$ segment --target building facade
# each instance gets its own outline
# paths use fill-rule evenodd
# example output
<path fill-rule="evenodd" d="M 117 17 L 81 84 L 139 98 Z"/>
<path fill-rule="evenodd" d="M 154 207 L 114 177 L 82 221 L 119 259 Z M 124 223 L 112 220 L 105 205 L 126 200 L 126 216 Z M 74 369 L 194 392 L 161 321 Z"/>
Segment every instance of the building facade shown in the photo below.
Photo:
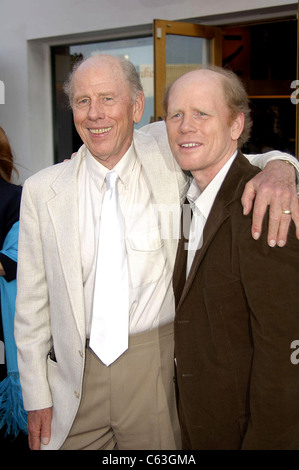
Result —
<path fill-rule="evenodd" d="M 251 64 L 250 78 L 255 80 L 251 91 L 252 99 L 257 100 L 258 118 L 263 112 L 267 114 L 271 99 L 272 126 L 276 125 L 280 113 L 290 114 L 290 95 L 296 91 L 297 79 L 297 22 L 298 2 L 287 0 L 251 0 L 250 4 L 244 0 L 229 0 L 225 2 L 217 0 L 137 0 L 88 0 L 82 1 L 74 0 L 0 0 L 1 25 L 0 32 L 0 123 L 9 137 L 15 156 L 21 185 L 27 177 L 41 169 L 69 156 L 69 152 L 81 144 L 75 139 L 71 120 L 65 108 L 61 109 L 62 97 L 61 86 L 74 58 L 96 48 L 119 55 L 127 55 L 136 65 L 141 76 L 147 100 L 146 121 L 153 119 L 154 75 L 153 19 L 162 19 L 221 28 L 226 41 L 223 45 L 222 58 L 231 62 L 240 74 L 246 74 L 246 65 Z M 268 56 L 267 45 L 276 37 L 279 26 L 279 41 L 285 39 L 283 51 L 278 49 L 279 44 L 272 42 L 274 51 L 271 64 L 263 68 L 263 56 Z M 285 148 L 295 154 L 294 131 L 288 138 Z M 258 57 L 254 52 L 246 56 L 246 42 L 261 52 Z M 203 57 L 194 60 L 209 60 L 204 44 L 201 48 Z M 169 62 L 176 67 L 178 58 L 174 57 Z M 179 41 L 184 56 L 184 46 L 182 36 Z M 291 115 L 296 107 L 292 102 Z M 265 48 L 262 56 L 260 44 Z M 284 60 L 288 52 L 291 59 Z M 264 147 L 273 145 L 265 142 Z M 294 127 L 293 120 L 288 127 Z"/>

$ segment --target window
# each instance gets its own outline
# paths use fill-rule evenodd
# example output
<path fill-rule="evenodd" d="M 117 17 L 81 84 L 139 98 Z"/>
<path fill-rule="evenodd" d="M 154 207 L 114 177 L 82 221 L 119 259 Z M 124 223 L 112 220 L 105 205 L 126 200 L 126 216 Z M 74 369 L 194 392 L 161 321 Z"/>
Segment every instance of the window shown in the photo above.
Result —
<path fill-rule="evenodd" d="M 244 81 L 250 100 L 253 123 L 252 133 L 249 142 L 243 150 L 248 153 L 257 153 L 273 149 L 285 151 L 295 155 L 296 151 L 295 145 L 296 141 L 296 107 L 291 100 L 292 89 L 291 84 L 296 78 L 297 38 L 297 20 L 289 20 L 239 26 L 228 27 L 223 30 L 223 65 L 231 68 Z"/>
<path fill-rule="evenodd" d="M 298 135 L 296 145 L 296 108 L 298 113 L 299 103 L 296 107 L 290 99 L 294 90 L 291 85 L 296 79 L 297 43 L 299 34 L 296 17 L 285 20 L 268 21 L 220 27 L 162 20 L 154 20 L 154 35 L 150 35 L 149 31 L 141 33 L 140 37 L 52 47 L 54 155 L 55 162 L 60 162 L 67 158 L 83 144 L 73 125 L 72 113 L 63 92 L 63 84 L 76 58 L 84 58 L 97 51 L 127 58 L 132 61 L 140 75 L 146 98 L 144 116 L 136 128 L 162 118 L 162 99 L 165 86 L 182 73 L 197 67 L 199 63 L 213 62 L 219 65 L 227 66 L 239 75 L 245 83 L 250 100 L 253 118 L 253 131 L 249 142 L 243 150 L 247 153 L 262 152 L 272 148 L 289 152 L 294 155 L 299 151 Z"/>

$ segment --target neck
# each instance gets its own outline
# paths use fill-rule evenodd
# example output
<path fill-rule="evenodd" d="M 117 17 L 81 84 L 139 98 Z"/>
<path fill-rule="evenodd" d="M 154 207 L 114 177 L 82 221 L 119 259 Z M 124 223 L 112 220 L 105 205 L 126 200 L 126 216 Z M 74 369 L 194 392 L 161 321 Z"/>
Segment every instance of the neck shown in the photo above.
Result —
<path fill-rule="evenodd" d="M 202 168 L 198 170 L 191 171 L 192 175 L 201 191 L 202 193 L 205 189 L 227 162 L 233 155 L 237 149 L 234 149 L 231 153 L 224 158 L 212 165 L 205 168 Z"/>

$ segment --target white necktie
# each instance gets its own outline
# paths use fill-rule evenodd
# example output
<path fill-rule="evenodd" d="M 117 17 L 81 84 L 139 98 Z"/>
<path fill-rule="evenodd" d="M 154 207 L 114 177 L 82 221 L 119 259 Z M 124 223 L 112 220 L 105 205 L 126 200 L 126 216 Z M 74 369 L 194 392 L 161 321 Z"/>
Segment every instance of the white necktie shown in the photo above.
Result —
<path fill-rule="evenodd" d="M 128 321 L 129 303 L 127 259 L 124 235 L 124 224 L 118 201 L 117 183 L 118 175 L 114 170 L 108 172 L 106 177 L 107 189 L 104 195 L 101 214 L 100 231 L 98 246 L 98 252 L 93 304 L 93 312 L 89 345 L 107 367 L 116 360 L 128 347 Z"/>
<path fill-rule="evenodd" d="M 203 231 L 205 223 L 205 217 L 195 205 L 193 208 L 192 206 L 193 215 L 190 227 L 189 238 L 188 249 L 187 264 L 186 277 L 188 277 L 194 258 L 196 251 L 200 249 L 202 245 L 203 241 Z"/>

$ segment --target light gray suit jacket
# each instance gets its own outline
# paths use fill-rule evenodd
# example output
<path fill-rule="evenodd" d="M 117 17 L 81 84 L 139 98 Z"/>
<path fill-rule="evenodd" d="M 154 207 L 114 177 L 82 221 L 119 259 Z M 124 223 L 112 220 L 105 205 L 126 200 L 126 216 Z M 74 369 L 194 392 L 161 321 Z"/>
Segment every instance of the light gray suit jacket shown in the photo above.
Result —
<path fill-rule="evenodd" d="M 44 448 L 51 450 L 60 448 L 68 434 L 79 407 L 84 367 L 86 338 L 82 273 L 78 218 L 78 205 L 77 176 L 80 165 L 86 154 L 86 149 L 83 145 L 74 159 L 40 171 L 25 182 L 21 207 L 18 266 L 18 291 L 16 305 L 15 334 L 18 351 L 18 361 L 25 408 L 30 411 L 53 406 L 52 432 L 50 444 Z M 161 126 L 157 126 L 158 133 L 155 137 L 138 131 L 134 132 L 134 144 L 137 156 L 143 167 L 156 203 L 166 207 L 181 204 L 184 200 L 188 184 L 187 180 L 174 161 L 165 138 L 165 131 L 159 132 Z M 164 241 L 169 262 L 173 267 L 178 240 L 170 238 Z M 57 362 L 49 358 L 49 351 L 54 347 Z"/>

